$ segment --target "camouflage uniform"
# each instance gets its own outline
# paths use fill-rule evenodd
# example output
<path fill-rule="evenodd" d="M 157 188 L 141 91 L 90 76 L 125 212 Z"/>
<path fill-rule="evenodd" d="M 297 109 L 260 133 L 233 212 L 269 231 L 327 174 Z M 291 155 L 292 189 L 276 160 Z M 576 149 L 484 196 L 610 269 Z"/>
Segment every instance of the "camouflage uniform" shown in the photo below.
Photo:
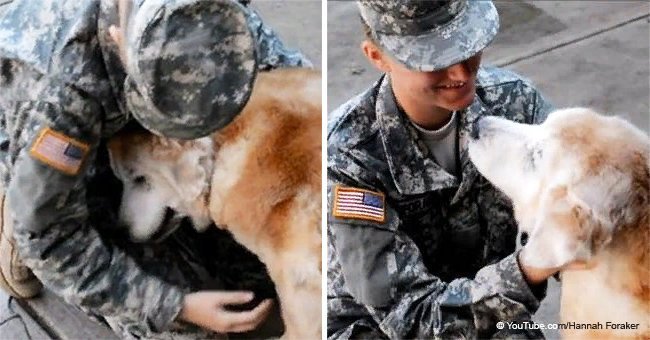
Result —
<path fill-rule="evenodd" d="M 127 242 L 123 233 L 116 228 L 116 213 L 120 195 L 118 182 L 109 170 L 104 141 L 133 120 L 127 109 L 125 71 L 119 59 L 117 47 L 109 38 L 108 27 L 118 22 L 114 0 L 17 1 L 7 7 L 0 19 L 0 120 L 2 161 L 0 167 L 10 207 L 14 214 L 16 243 L 26 263 L 46 286 L 68 302 L 90 313 L 111 318 L 111 325 L 124 331 L 123 336 L 170 338 L 176 333 L 159 333 L 170 328 L 179 313 L 183 296 L 187 292 L 207 288 L 230 289 L 252 289 L 262 296 L 273 295 L 273 288 L 261 263 L 252 255 L 236 244 L 229 235 L 214 228 L 200 237 L 185 223 L 175 216 L 170 223 L 176 226 L 183 224 L 178 231 L 162 242 L 136 245 Z M 47 127 L 89 146 L 78 173 L 69 175 L 39 161 L 28 152 L 39 142 L 34 139 Z M 256 42 L 257 66 L 262 69 L 286 66 L 311 66 L 301 54 L 287 49 L 253 11 L 242 7 L 249 28 Z M 210 334 L 195 329 L 195 336 L 205 337 Z"/>
<path fill-rule="evenodd" d="M 499 320 L 528 320 L 545 294 L 545 285 L 530 288 L 522 276 L 515 254 L 517 227 L 509 201 L 477 172 L 467 154 L 468 135 L 475 120 L 482 115 L 503 116 L 518 122 L 537 123 L 543 121 L 551 108 L 531 85 L 514 73 L 495 68 L 480 68 L 477 78 L 477 95 L 469 108 L 458 112 L 458 140 L 460 178 L 449 174 L 438 165 L 418 136 L 417 132 L 396 103 L 388 76 L 384 76 L 369 89 L 333 112 L 328 127 L 328 192 L 330 205 L 328 223 L 328 337 L 333 338 L 411 338 L 542 337 L 540 332 L 509 334 L 506 330 L 496 334 L 495 322 Z M 357 219 L 335 217 L 331 212 L 335 186 L 361 188 L 385 194 L 385 219 L 383 223 Z"/>

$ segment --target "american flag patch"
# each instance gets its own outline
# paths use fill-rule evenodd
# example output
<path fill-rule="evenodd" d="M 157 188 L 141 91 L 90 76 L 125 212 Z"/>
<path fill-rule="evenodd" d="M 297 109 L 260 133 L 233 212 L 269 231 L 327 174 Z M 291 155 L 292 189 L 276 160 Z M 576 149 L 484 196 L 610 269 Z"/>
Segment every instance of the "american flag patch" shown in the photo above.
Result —
<path fill-rule="evenodd" d="M 385 219 L 385 213 L 384 194 L 358 188 L 336 186 L 333 208 L 333 215 L 336 217 L 357 219 L 374 221 L 383 223 Z"/>
<path fill-rule="evenodd" d="M 63 134 L 54 131 L 47 126 L 40 132 L 36 141 L 30 150 L 30 154 L 35 158 L 48 165 L 68 175 L 77 175 L 89 150 L 89 145 L 76 140 Z"/>

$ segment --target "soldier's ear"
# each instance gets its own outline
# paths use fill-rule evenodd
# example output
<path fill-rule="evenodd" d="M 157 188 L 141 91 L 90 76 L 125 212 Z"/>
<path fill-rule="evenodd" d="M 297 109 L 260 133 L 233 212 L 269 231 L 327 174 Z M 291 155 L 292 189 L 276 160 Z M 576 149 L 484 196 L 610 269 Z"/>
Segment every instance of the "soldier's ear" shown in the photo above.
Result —
<path fill-rule="evenodd" d="M 360 46 L 364 54 L 369 61 L 377 68 L 383 72 L 387 73 L 391 71 L 391 65 L 387 60 L 387 56 L 383 52 L 375 43 L 367 39 L 362 42 Z"/>
<path fill-rule="evenodd" d="M 111 39 L 118 47 L 120 58 L 123 63 L 126 64 L 126 53 L 124 43 L 125 39 L 124 30 L 117 26 L 113 25 L 109 27 L 108 33 Z"/>
<path fill-rule="evenodd" d="M 109 35 L 111 39 L 111 40 L 118 45 L 121 45 L 122 41 L 122 34 L 120 28 L 114 25 L 111 25 L 109 28 Z"/>
<path fill-rule="evenodd" d="M 129 24 L 129 19 L 132 14 L 133 7 L 132 6 L 132 1 L 128 0 L 118 0 L 117 3 L 118 21 L 118 25 L 111 25 L 109 28 L 109 35 L 111 39 L 115 42 L 118 47 L 121 60 L 125 66 L 126 64 L 126 30 Z"/>

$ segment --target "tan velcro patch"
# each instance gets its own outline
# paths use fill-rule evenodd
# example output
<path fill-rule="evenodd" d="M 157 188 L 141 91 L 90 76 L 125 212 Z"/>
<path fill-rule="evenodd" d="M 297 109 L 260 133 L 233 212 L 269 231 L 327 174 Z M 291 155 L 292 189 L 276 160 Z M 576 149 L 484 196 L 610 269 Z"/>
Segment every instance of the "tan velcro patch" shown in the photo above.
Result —
<path fill-rule="evenodd" d="M 333 202 L 333 216 L 341 218 L 348 218 L 353 219 L 366 220 L 383 223 L 385 220 L 385 197 L 383 193 L 357 188 L 351 187 L 335 186 L 335 194 Z"/>
<path fill-rule="evenodd" d="M 36 141 L 30 150 L 30 155 L 35 158 L 44 163 L 68 175 L 77 175 L 90 149 L 90 145 L 79 141 L 73 138 L 57 132 L 48 127 L 42 129 Z"/>

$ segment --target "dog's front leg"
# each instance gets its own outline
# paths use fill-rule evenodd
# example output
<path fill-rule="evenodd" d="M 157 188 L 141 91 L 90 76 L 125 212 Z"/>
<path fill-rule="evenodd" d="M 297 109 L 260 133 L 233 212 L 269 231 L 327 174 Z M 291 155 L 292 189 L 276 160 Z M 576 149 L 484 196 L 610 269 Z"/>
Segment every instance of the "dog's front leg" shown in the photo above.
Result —
<path fill-rule="evenodd" d="M 285 332 L 281 339 L 321 339 L 322 328 L 320 324 L 321 316 L 321 275 L 317 261 L 309 261 L 310 256 L 295 256 L 296 252 L 291 252 L 294 256 L 288 259 L 279 254 L 273 259 L 265 261 L 272 279 L 276 285 L 281 305 L 281 313 L 285 326 Z"/>

